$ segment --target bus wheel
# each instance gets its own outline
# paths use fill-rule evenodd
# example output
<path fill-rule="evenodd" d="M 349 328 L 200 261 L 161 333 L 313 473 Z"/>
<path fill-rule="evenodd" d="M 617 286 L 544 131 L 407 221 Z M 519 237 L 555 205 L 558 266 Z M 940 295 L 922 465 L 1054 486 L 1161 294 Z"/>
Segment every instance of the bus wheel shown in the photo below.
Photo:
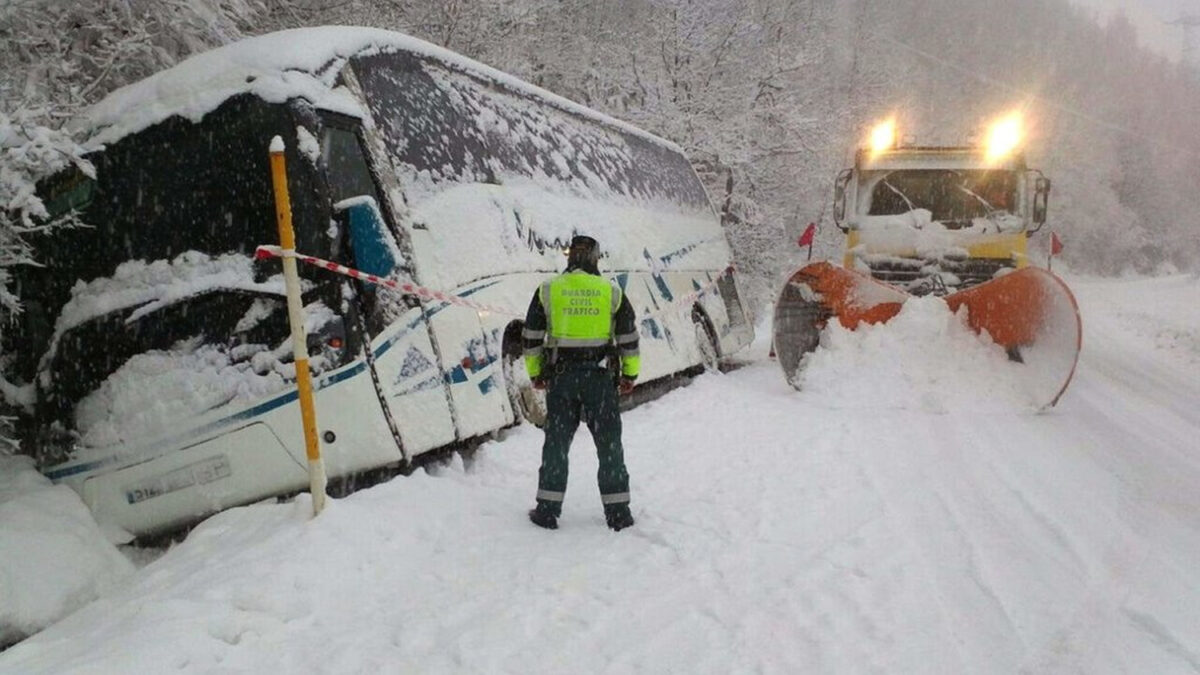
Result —
<path fill-rule="evenodd" d="M 523 362 L 520 324 L 513 324 L 506 332 L 503 348 L 502 368 L 510 403 L 518 423 L 523 419 L 540 428 L 544 426 L 547 414 L 545 392 L 534 389 Z"/>
<path fill-rule="evenodd" d="M 701 358 L 700 364 L 706 372 L 718 372 L 720 365 L 720 353 L 716 335 L 707 318 L 700 310 L 696 309 L 692 315 L 696 341 Z"/>

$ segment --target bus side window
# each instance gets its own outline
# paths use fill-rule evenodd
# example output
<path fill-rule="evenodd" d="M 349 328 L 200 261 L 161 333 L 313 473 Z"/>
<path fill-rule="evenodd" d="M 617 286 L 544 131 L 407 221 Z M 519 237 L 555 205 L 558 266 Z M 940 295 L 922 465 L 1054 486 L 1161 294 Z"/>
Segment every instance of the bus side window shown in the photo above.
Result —
<path fill-rule="evenodd" d="M 368 167 L 356 134 L 352 131 L 325 124 L 322 141 L 322 162 L 324 166 L 330 191 L 330 201 L 335 205 L 342 201 L 350 198 L 368 196 L 374 199 L 378 203 L 378 196 L 373 178 Z"/>
<path fill-rule="evenodd" d="M 339 223 L 342 242 L 348 242 L 349 264 L 360 271 L 384 278 L 409 278 L 407 266 L 386 222 L 378 191 L 358 137 L 353 131 L 326 123 L 322 136 L 322 162 L 326 173 L 335 220 Z M 365 282 L 357 283 L 368 329 L 374 336 L 412 304 L 409 300 Z"/>
<path fill-rule="evenodd" d="M 335 205 L 335 213 L 349 237 L 354 267 L 363 272 L 385 278 L 390 277 L 398 268 L 397 258 L 377 203 L 372 198 L 363 197 L 344 200 Z"/>

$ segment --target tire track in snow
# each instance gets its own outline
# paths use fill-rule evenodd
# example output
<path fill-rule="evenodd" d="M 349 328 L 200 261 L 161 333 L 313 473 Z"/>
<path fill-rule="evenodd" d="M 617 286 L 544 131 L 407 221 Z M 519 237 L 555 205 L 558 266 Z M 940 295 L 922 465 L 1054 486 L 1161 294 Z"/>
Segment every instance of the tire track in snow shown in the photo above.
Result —
<path fill-rule="evenodd" d="M 759 392 L 747 391 L 745 399 L 726 410 L 696 409 L 687 401 L 674 401 L 708 422 L 694 437 L 670 439 L 674 444 L 726 443 L 731 449 L 715 462 L 673 471 L 670 484 L 652 485 L 645 492 L 655 495 L 641 523 L 661 521 L 669 533 L 684 528 L 702 531 L 702 543 L 690 542 L 676 552 L 689 566 L 688 575 L 707 580 L 694 591 L 710 597 L 702 613 L 725 622 L 726 644 L 729 637 L 751 643 L 781 617 L 804 615 L 803 600 L 813 589 L 795 586 L 807 568 L 819 563 L 822 557 L 881 515 L 877 507 L 863 519 L 839 523 L 811 516 L 811 505 L 829 501 L 831 492 L 822 482 L 809 480 L 814 471 L 845 473 L 834 457 L 841 440 L 818 429 L 779 430 L 780 421 L 758 411 L 753 401 Z M 777 652 L 779 668 L 815 663 L 810 657 L 812 640 L 802 633 L 786 637 L 796 646 Z M 745 428 L 767 430 L 758 436 L 768 442 L 744 448 Z M 655 610 L 669 616 L 676 599 L 669 597 L 666 602 L 653 602 Z M 677 504 L 688 504 L 688 508 L 666 515 Z M 684 590 L 671 596 L 694 596 L 693 590 Z M 721 386 L 741 386 L 724 377 Z M 795 397 L 794 391 L 780 389 L 784 396 Z M 725 429 L 733 430 L 728 438 L 721 433 Z M 761 409 L 777 410 L 778 403 Z M 686 389 L 672 396 L 686 396 Z M 661 546 L 663 537 L 654 537 Z"/>
<path fill-rule="evenodd" d="M 920 585 L 937 606 L 941 634 L 953 636 L 952 648 L 955 661 L 952 670 L 970 663 L 989 662 L 1004 672 L 1005 664 L 1016 661 L 1010 645 L 1017 636 L 1011 615 L 978 569 L 978 551 L 960 517 L 954 501 L 945 493 L 943 484 L 955 481 L 969 481 L 970 475 L 959 468 L 956 449 L 947 442 L 934 422 L 943 422 L 948 418 L 911 411 L 888 414 L 877 413 L 869 438 L 863 439 L 863 446 L 872 449 L 859 456 L 876 492 L 884 496 L 889 519 L 898 536 L 910 550 L 915 566 L 910 583 Z M 978 486 L 970 482 L 963 491 L 977 495 Z"/>

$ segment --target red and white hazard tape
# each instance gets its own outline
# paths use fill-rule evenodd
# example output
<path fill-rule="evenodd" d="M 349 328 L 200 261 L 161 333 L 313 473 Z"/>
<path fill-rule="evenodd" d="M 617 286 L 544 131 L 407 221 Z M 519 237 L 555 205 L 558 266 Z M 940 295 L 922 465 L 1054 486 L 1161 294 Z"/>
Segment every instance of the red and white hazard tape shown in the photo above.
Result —
<path fill-rule="evenodd" d="M 382 278 L 328 260 L 306 255 L 274 245 L 262 245 L 257 247 L 255 257 L 261 259 L 272 257 L 291 257 L 308 264 L 356 279 L 376 284 L 405 294 L 414 295 L 427 300 L 436 300 L 481 311 L 511 316 L 523 317 L 526 313 L 506 308 L 485 305 L 468 300 L 464 298 L 411 283 Z M 689 306 L 715 287 L 723 276 L 733 273 L 734 267 L 730 265 L 705 286 L 677 299 L 656 311 L 643 315 L 639 319 L 657 317 Z"/>
<path fill-rule="evenodd" d="M 524 316 L 524 312 L 516 312 L 509 309 L 479 304 L 461 297 L 408 282 L 403 282 L 383 278 L 327 260 L 298 253 L 292 250 L 284 250 L 281 246 L 263 245 L 257 247 L 255 257 L 261 259 L 271 257 L 291 257 L 308 264 L 356 279 L 373 283 L 409 295 L 415 295 L 427 300 L 435 300 L 486 312 L 490 312 L 512 316 Z"/>

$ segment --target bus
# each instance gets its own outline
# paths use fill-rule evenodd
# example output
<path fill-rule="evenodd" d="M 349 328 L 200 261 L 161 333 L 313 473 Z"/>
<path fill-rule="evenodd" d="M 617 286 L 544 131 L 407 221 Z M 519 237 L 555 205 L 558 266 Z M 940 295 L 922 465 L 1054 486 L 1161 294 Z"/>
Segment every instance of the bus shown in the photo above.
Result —
<path fill-rule="evenodd" d="M 483 437 L 537 415 L 537 399 L 520 360 L 521 321 L 535 288 L 564 267 L 563 249 L 575 234 L 592 235 L 602 246 L 601 270 L 621 285 L 639 315 L 643 384 L 716 363 L 752 341 L 752 324 L 739 296 L 729 245 L 704 187 L 679 146 L 445 49 L 396 33 L 366 28 L 318 27 L 272 33 L 217 48 L 115 92 L 85 113 L 81 122 L 96 177 L 69 169 L 41 186 L 52 219 L 74 216 L 88 226 L 62 230 L 38 245 L 39 267 L 19 270 L 15 285 L 26 303 L 20 329 L 5 333 L 6 377 L 31 389 L 26 441 L 47 477 L 76 489 L 100 522 L 141 537 L 175 529 L 221 509 L 307 488 L 306 457 L 279 261 L 256 259 L 256 247 L 278 243 L 267 147 L 274 137 L 283 138 L 298 252 L 443 294 L 400 293 L 320 268 L 300 265 L 322 454 L 331 478 L 406 464 L 428 453 Z"/>

